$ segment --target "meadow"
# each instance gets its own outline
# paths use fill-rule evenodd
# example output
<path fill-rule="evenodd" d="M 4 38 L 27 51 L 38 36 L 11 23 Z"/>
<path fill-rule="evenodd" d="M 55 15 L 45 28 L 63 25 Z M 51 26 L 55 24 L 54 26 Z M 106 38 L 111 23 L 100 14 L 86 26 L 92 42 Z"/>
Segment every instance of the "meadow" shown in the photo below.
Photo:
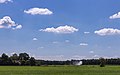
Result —
<path fill-rule="evenodd" d="M 94 66 L 0 66 L 0 75 L 120 75 L 120 66 L 108 66 L 104 67 Z"/>

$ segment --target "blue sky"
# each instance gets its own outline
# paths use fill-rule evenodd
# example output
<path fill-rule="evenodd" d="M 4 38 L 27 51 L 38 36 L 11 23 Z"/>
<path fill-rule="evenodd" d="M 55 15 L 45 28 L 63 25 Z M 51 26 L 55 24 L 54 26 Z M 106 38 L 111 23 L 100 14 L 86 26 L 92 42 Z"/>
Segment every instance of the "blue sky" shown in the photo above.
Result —
<path fill-rule="evenodd" d="M 100 1 L 92 0 L 0 0 L 0 53 L 8 53 L 8 55 L 15 52 L 17 53 L 26 52 L 30 54 L 30 55 L 40 59 L 55 60 L 74 59 L 89 58 L 110 57 L 120 57 L 120 45 L 119 47 L 120 41 L 120 10 L 120 1 L 118 0 L 98 0 Z"/>

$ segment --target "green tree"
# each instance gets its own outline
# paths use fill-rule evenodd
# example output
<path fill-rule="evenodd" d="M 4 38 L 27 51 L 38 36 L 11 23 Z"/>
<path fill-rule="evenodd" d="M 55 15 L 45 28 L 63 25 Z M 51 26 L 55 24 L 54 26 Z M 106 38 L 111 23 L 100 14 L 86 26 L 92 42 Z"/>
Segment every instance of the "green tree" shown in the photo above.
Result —
<path fill-rule="evenodd" d="M 19 60 L 19 56 L 15 53 L 10 57 L 12 60 Z"/>
<path fill-rule="evenodd" d="M 35 66 L 36 62 L 35 63 L 35 59 L 36 58 L 32 57 L 29 59 L 30 63 L 31 66 Z"/>
<path fill-rule="evenodd" d="M 21 64 L 19 60 L 19 56 L 15 53 L 11 56 L 10 55 L 10 59 L 11 59 L 13 64 L 16 65 L 20 65 Z"/>
<path fill-rule="evenodd" d="M 105 59 L 101 57 L 99 60 L 100 60 L 100 67 L 105 67 L 106 60 Z"/>
<path fill-rule="evenodd" d="M 20 53 L 19 56 L 19 60 L 26 60 L 24 61 L 29 60 L 30 56 L 29 58 L 29 54 L 25 53 Z"/>
<path fill-rule="evenodd" d="M 8 55 L 7 55 L 4 53 L 3 53 L 1 58 L 4 60 L 8 60 Z"/>
<path fill-rule="evenodd" d="M 7 55 L 4 53 L 3 53 L 1 58 L 2 60 L 2 64 L 4 64 L 4 65 L 8 64 L 9 60 L 7 59 L 9 59 L 8 55 Z"/>
<path fill-rule="evenodd" d="M 28 63 L 29 57 L 30 59 L 29 54 L 25 53 L 20 53 L 19 56 L 19 60 L 22 66 L 23 65 L 27 65 Z"/>

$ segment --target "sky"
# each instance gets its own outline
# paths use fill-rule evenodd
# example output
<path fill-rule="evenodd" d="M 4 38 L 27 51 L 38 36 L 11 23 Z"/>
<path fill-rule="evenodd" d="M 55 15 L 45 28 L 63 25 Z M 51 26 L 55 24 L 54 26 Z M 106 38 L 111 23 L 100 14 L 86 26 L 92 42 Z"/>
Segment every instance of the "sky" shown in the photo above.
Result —
<path fill-rule="evenodd" d="M 53 60 L 64 60 L 75 59 L 96 58 L 102 57 L 111 58 L 116 58 L 120 57 L 120 4 L 120 0 L 0 0 L 0 54 L 5 53 L 9 55 L 13 53 L 18 53 L 24 52 L 28 53 L 38 59 Z"/>

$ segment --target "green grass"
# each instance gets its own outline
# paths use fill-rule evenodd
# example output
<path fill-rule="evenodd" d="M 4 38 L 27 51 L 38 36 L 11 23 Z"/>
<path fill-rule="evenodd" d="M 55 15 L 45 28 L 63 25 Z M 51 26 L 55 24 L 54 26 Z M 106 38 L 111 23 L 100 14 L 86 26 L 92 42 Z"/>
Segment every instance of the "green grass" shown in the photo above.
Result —
<path fill-rule="evenodd" d="M 0 75 L 120 75 L 120 66 L 108 66 L 104 67 L 94 66 L 32 66 L 34 67 L 28 66 L 0 66 Z"/>

